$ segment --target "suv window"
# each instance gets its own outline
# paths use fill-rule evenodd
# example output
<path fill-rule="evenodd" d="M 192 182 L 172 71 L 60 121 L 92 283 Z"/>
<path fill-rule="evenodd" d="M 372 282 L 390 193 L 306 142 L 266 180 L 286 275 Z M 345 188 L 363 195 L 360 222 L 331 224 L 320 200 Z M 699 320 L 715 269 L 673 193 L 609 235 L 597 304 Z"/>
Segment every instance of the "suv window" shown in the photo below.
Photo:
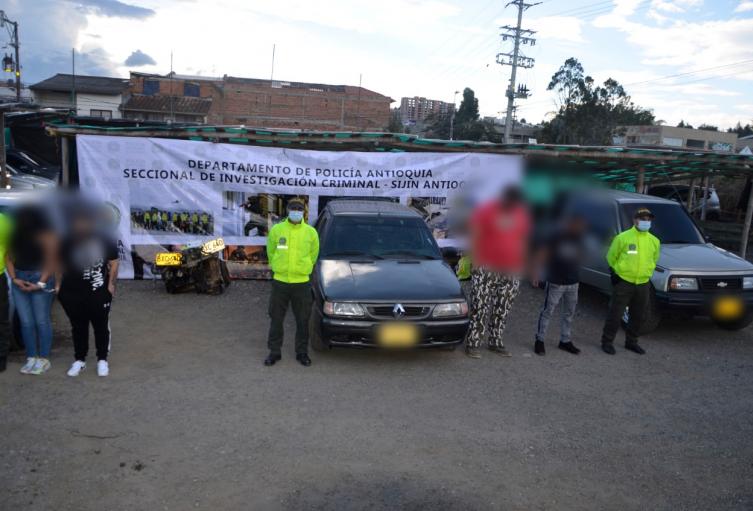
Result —
<path fill-rule="evenodd" d="M 614 203 L 610 201 L 595 199 L 579 198 L 573 202 L 567 212 L 567 214 L 582 217 L 587 223 L 589 232 L 601 241 L 607 240 L 616 234 L 616 217 L 614 207 Z"/>
<path fill-rule="evenodd" d="M 360 253 L 383 257 L 396 257 L 411 256 L 427 258 L 441 258 L 440 250 L 426 225 L 420 218 L 376 215 L 363 216 L 339 215 L 331 218 L 329 227 L 322 248 L 322 258 L 329 255 L 346 254 L 354 255 Z"/>
<path fill-rule="evenodd" d="M 699 244 L 704 243 L 702 235 L 685 211 L 679 204 L 640 203 L 620 203 L 620 212 L 623 228 L 627 229 L 633 225 L 633 215 L 638 208 L 643 207 L 650 209 L 655 216 L 650 232 L 656 236 L 664 244 Z"/>

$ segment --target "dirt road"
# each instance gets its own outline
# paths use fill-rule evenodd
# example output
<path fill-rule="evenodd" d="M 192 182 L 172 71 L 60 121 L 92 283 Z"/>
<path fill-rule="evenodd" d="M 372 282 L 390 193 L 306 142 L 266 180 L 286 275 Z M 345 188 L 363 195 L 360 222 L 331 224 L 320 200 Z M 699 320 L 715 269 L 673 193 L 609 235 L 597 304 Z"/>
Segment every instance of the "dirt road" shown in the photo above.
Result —
<path fill-rule="evenodd" d="M 614 358 L 600 352 L 598 341 L 606 300 L 593 291 L 583 291 L 574 330 L 583 353 L 576 357 L 556 349 L 556 328 L 550 333 L 549 352 L 544 359 L 531 354 L 533 328 L 542 293 L 527 287 L 514 307 L 507 337 L 511 360 L 485 353 L 481 360 L 470 360 L 457 352 L 390 353 L 348 350 L 312 355 L 314 366 L 305 369 L 294 362 L 289 329 L 282 362 L 270 369 L 261 365 L 265 353 L 267 282 L 236 282 L 224 296 L 170 295 L 148 282 L 125 282 L 117 296 L 112 320 L 113 340 L 110 378 L 97 378 L 93 362 L 77 380 L 64 376 L 73 354 L 64 317 L 56 310 L 57 340 L 50 373 L 40 377 L 20 375 L 21 354 L 13 357 L 8 371 L 0 376 L 0 509 L 80 510 L 293 509 L 595 509 L 734 509 L 753 510 L 753 331 L 726 333 L 703 321 L 667 323 L 643 342 L 649 354 L 641 357 L 619 348 Z"/>

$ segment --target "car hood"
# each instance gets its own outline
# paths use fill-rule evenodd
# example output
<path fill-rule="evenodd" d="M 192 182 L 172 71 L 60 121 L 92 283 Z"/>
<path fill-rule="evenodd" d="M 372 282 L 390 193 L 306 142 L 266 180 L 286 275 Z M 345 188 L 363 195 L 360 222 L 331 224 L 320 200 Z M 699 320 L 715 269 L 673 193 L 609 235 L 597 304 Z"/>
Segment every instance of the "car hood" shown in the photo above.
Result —
<path fill-rule="evenodd" d="M 732 253 L 719 248 L 711 244 L 672 244 L 661 246 L 661 255 L 658 265 L 673 272 L 681 271 L 718 272 L 747 271 L 753 272 L 753 264 Z"/>
<path fill-rule="evenodd" d="M 453 271 L 441 260 L 378 260 L 371 262 L 328 259 L 320 260 L 317 271 L 324 296 L 330 301 L 439 301 L 459 299 L 463 296 L 459 283 Z"/>

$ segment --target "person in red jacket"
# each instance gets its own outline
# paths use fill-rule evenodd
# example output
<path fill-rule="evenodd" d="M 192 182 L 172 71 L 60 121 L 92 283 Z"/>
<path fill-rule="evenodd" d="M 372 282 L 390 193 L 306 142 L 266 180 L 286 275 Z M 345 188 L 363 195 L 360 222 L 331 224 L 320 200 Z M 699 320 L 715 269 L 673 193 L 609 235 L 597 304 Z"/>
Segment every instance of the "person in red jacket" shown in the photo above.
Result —
<path fill-rule="evenodd" d="M 470 218 L 470 225 L 473 265 L 471 280 L 473 309 L 466 341 L 466 354 L 472 358 L 480 358 L 480 345 L 486 338 L 489 350 L 503 356 L 511 356 L 504 346 L 502 339 L 509 311 L 519 291 L 520 277 L 524 270 L 526 263 L 530 218 L 519 188 L 514 185 L 504 189 L 499 199 L 479 206 Z"/>

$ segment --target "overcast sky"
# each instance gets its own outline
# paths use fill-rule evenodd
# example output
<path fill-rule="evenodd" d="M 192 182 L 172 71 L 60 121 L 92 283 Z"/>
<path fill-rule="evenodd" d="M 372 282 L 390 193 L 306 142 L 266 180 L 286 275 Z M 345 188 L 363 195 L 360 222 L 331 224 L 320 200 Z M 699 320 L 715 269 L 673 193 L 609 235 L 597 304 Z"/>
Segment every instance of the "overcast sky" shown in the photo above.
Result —
<path fill-rule="evenodd" d="M 218 76 L 270 78 L 272 45 L 276 44 L 275 79 L 357 85 L 361 74 L 363 86 L 394 98 L 417 95 L 451 102 L 454 91 L 469 87 L 476 91 L 482 114 L 497 116 L 505 107 L 504 92 L 511 68 L 495 64 L 496 53 L 511 50 L 511 42 L 501 42 L 498 26 L 514 23 L 515 11 L 502 0 L 7 0 L 2 4 L 9 18 L 19 21 L 24 81 L 31 84 L 59 72 L 70 73 L 71 47 L 77 51 L 77 73 L 126 77 L 129 70 L 169 73 L 171 49 L 177 73 Z M 682 119 L 693 124 L 708 123 L 724 127 L 753 121 L 753 0 L 546 0 L 525 12 L 524 27 L 537 30 L 537 45 L 523 48 L 526 55 L 537 59 L 534 69 L 521 71 L 519 82 L 528 85 L 533 97 L 521 102 L 519 116 L 533 122 L 543 119 L 554 109 L 553 95 L 545 90 L 553 72 L 570 56 L 578 58 L 597 82 L 612 77 L 623 83 L 637 104 L 653 109 L 658 119 L 674 125 Z"/>

